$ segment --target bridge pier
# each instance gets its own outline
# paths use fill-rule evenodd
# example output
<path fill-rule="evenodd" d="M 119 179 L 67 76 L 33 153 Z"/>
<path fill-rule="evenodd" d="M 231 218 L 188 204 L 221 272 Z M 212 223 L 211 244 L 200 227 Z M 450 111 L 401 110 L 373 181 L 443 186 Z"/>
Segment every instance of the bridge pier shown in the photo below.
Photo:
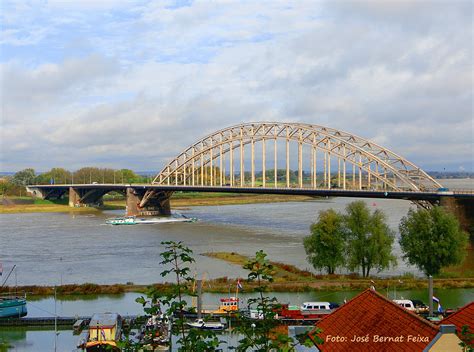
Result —
<path fill-rule="evenodd" d="M 474 201 L 470 199 L 463 199 L 461 198 L 457 199 L 452 196 L 440 196 L 440 205 L 450 212 L 456 216 L 460 223 L 463 230 L 469 233 L 472 239 L 474 239 Z"/>
<path fill-rule="evenodd" d="M 91 189 L 76 187 L 69 187 L 69 207 L 85 207 L 89 206 L 92 207 L 103 206 L 103 196 L 108 190 L 101 189 L 99 188 L 95 189 Z"/>
<path fill-rule="evenodd" d="M 69 206 L 72 207 L 80 206 L 80 196 L 78 190 L 72 187 L 69 187 Z"/>
<path fill-rule="evenodd" d="M 170 198 L 173 192 L 153 191 L 147 194 L 147 200 L 144 206 L 139 206 L 148 191 L 145 189 L 139 189 L 128 187 L 126 191 L 126 212 L 127 216 L 143 216 L 166 215 L 171 215 Z"/>

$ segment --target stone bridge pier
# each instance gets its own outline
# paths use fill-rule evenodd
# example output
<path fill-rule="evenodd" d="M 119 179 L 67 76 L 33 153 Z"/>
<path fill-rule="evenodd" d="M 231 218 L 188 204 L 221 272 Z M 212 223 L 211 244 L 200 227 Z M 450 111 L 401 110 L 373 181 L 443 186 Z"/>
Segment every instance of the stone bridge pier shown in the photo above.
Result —
<path fill-rule="evenodd" d="M 94 188 L 91 189 L 87 188 L 73 187 L 69 187 L 69 206 L 74 207 L 81 207 L 86 206 L 95 207 L 103 205 L 103 196 L 110 191 L 106 189 Z"/>
<path fill-rule="evenodd" d="M 441 196 L 440 199 L 440 205 L 455 215 L 459 221 L 464 231 L 468 232 L 470 235 L 471 241 L 474 240 L 474 200 L 465 198 L 456 198 L 452 196 Z"/>
<path fill-rule="evenodd" d="M 171 215 L 170 198 L 173 192 L 171 191 L 159 191 L 128 187 L 126 190 L 126 214 L 129 216 L 143 216 L 166 215 Z"/>

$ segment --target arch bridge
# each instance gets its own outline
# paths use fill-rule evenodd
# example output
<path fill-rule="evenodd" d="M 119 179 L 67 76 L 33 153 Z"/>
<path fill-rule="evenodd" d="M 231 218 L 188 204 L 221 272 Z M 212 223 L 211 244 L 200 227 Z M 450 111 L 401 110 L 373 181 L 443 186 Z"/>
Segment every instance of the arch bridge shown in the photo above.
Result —
<path fill-rule="evenodd" d="M 328 190 L 334 189 L 343 190 L 400 191 L 421 192 L 428 189 L 435 190 L 443 187 L 425 172 L 409 161 L 386 148 L 350 133 L 322 126 L 299 123 L 262 122 L 241 124 L 223 129 L 206 136 L 187 148 L 163 168 L 153 180 L 152 185 L 255 189 L 261 187 L 267 189 L 291 190 L 297 189 Z M 141 200 L 140 207 L 144 206 L 159 192 L 149 189 Z"/>

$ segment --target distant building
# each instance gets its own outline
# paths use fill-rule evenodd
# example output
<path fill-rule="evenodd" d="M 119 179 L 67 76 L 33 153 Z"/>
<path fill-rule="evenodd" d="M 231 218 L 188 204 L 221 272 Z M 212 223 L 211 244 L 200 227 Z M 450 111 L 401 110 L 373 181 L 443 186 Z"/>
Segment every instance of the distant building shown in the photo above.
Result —
<path fill-rule="evenodd" d="M 397 351 L 462 351 L 459 338 L 455 335 L 455 326 L 445 324 L 438 326 L 399 306 L 374 290 L 368 289 L 357 296 L 317 323 L 316 327 L 322 331 L 318 334 L 316 329 L 310 333 L 310 337 L 320 351 Z M 317 344 L 316 335 L 323 340 L 322 344 Z"/>

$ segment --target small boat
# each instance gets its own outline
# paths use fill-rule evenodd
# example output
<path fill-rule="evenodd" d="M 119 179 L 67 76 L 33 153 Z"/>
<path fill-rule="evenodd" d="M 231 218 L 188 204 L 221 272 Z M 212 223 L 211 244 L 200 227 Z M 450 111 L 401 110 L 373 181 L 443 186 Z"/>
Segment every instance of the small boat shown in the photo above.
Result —
<path fill-rule="evenodd" d="M 19 318 L 23 317 L 27 315 L 26 296 L 22 297 L 16 295 L 8 295 L 0 296 L 0 318 Z M 15 264 L 10 271 L 6 278 L 0 287 L 3 288 L 8 280 L 12 272 L 17 268 Z M 3 267 L 0 262 L 0 275 L 3 271 Z"/>
<path fill-rule="evenodd" d="M 120 351 L 120 349 L 117 345 L 117 341 L 121 340 L 122 334 L 122 317 L 116 313 L 100 313 L 98 314 L 94 314 L 90 320 L 88 332 L 86 333 L 84 338 L 79 341 L 77 347 L 84 349 L 88 352 L 107 351 Z"/>
<path fill-rule="evenodd" d="M 106 219 L 106 224 L 117 225 L 134 225 L 135 223 L 135 216 L 129 216 L 125 217 L 119 217 Z"/>
<path fill-rule="evenodd" d="M 26 297 L 10 296 L 4 296 L 0 298 L 0 318 L 18 318 L 26 316 L 27 314 Z"/>
<path fill-rule="evenodd" d="M 138 336 L 138 340 L 143 346 L 144 350 L 159 351 L 170 351 L 170 345 L 171 343 L 170 338 L 171 322 L 162 314 L 157 315 L 153 315 L 147 319 L 147 321 L 142 327 L 140 332 Z"/>
<path fill-rule="evenodd" d="M 125 217 L 119 217 L 106 219 L 106 224 L 117 225 L 126 225 L 149 224 L 171 223 L 182 222 L 195 222 L 199 219 L 195 218 L 189 218 L 184 216 L 180 217 L 166 217 L 144 218 L 138 218 L 134 216 L 127 216 Z"/>
<path fill-rule="evenodd" d="M 187 325 L 191 328 L 195 328 L 205 330 L 222 330 L 225 328 L 225 324 L 224 324 L 220 322 L 213 322 L 205 321 L 202 319 L 198 319 L 193 322 L 188 322 Z"/>

